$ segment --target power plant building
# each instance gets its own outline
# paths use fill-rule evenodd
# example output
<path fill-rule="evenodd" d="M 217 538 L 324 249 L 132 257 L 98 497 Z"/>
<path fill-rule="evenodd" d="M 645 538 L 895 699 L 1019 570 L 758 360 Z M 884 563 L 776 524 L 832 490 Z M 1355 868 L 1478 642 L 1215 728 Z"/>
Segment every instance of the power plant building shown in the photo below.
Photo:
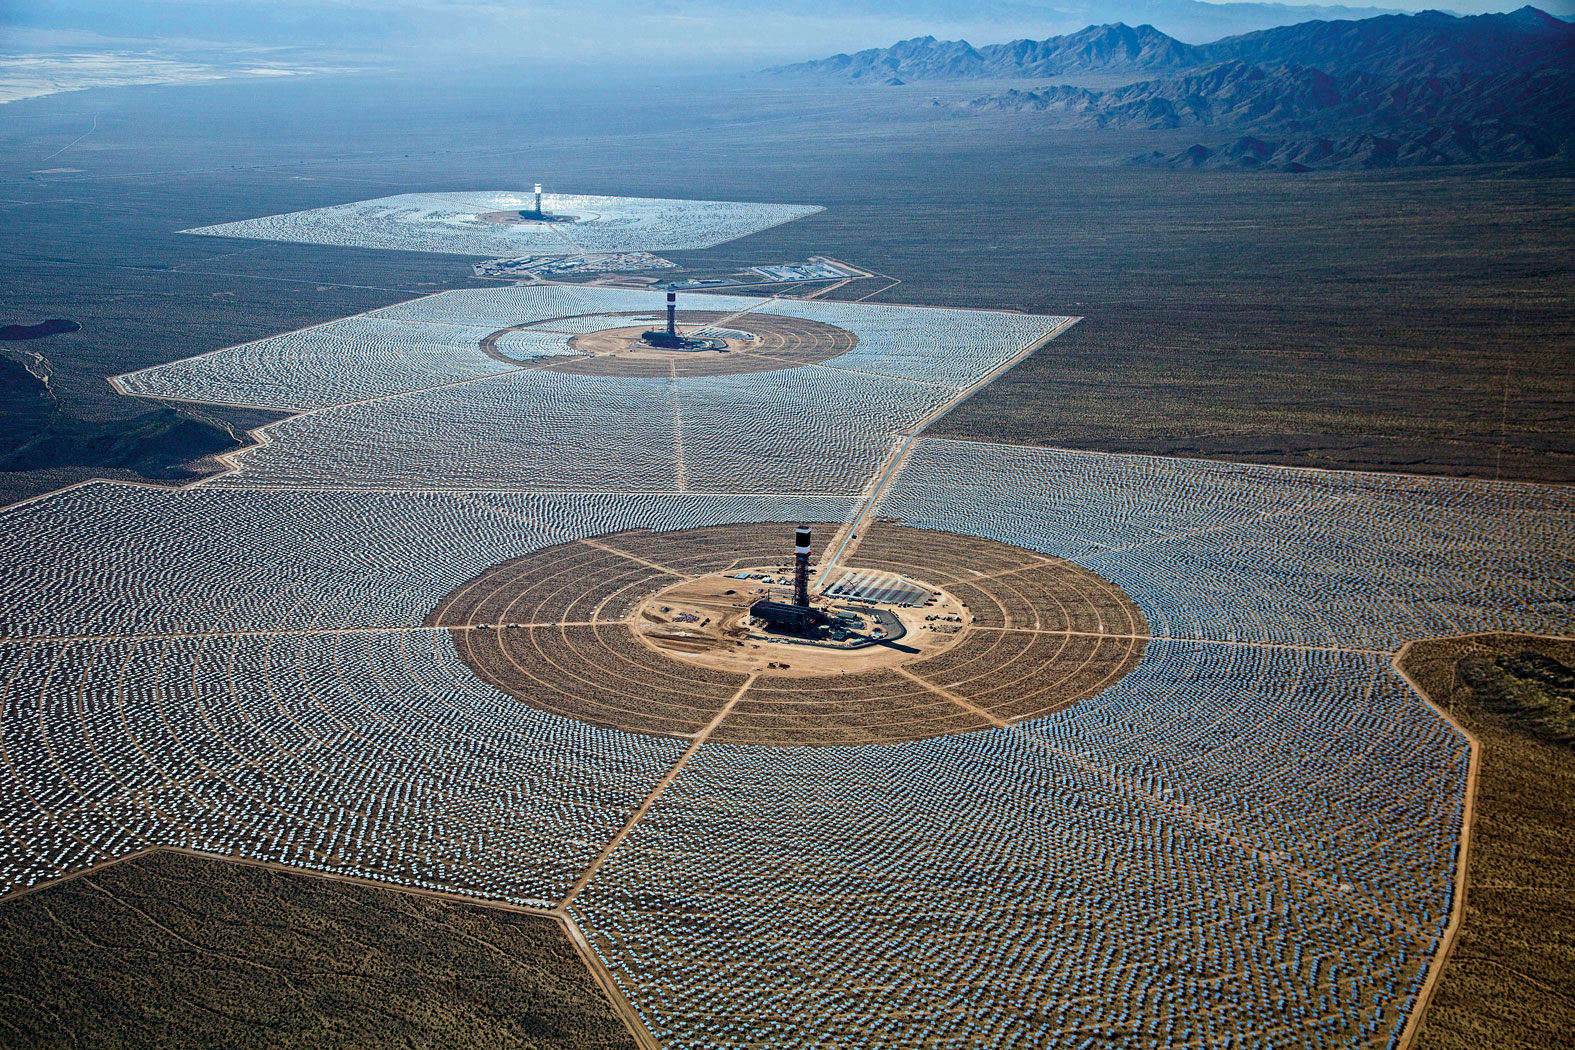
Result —
<path fill-rule="evenodd" d="M 761 599 L 750 605 L 750 616 L 763 622 L 767 627 L 797 633 L 803 633 L 815 627 L 820 621 L 820 614 L 815 608 L 767 599 Z"/>

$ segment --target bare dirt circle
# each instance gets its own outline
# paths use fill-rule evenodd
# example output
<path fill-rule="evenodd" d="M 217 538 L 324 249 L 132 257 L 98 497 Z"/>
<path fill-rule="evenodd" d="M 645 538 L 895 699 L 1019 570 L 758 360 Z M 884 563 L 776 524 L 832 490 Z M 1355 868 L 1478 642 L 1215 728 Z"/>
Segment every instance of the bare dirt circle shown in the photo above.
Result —
<path fill-rule="evenodd" d="M 539 217 L 528 215 L 522 210 L 505 210 L 482 213 L 476 216 L 477 220 L 486 223 L 504 225 L 548 225 L 556 223 L 568 223 L 578 221 L 579 217 L 570 215 L 550 214 Z"/>
<path fill-rule="evenodd" d="M 680 310 L 675 317 L 681 332 L 688 335 L 715 325 L 726 330 L 725 350 L 664 350 L 638 344 L 641 335 L 647 329 L 663 327 L 666 321 L 632 321 L 657 316 L 659 311 L 608 315 L 631 317 L 630 326 L 571 336 L 568 345 L 579 353 L 524 362 L 506 356 L 495 347 L 499 338 L 512 331 L 552 331 L 553 320 L 537 321 L 492 332 L 480 341 L 480 348 L 492 357 L 522 367 L 576 374 L 654 377 L 741 374 L 778 370 L 822 362 L 846 353 L 857 346 L 857 336 L 847 330 L 812 320 L 765 314 L 749 314 L 739 317 L 716 311 Z"/>
<path fill-rule="evenodd" d="M 1135 604 L 1114 584 L 1077 565 L 997 542 L 879 522 L 867 527 L 833 575 L 866 570 L 909 576 L 937 594 L 935 604 L 914 609 L 904 647 L 839 661 L 806 654 L 800 645 L 762 643 L 759 650 L 725 639 L 744 659 L 708 659 L 704 644 L 689 652 L 663 646 L 651 636 L 705 619 L 679 621 L 686 585 L 697 585 L 707 600 L 721 595 L 720 579 L 740 573 L 790 574 L 792 526 L 780 524 L 725 526 L 665 533 L 635 531 L 561 544 L 490 568 L 455 589 L 427 616 L 427 627 L 447 627 L 460 658 L 483 680 L 532 707 L 599 726 L 670 737 L 771 746 L 890 744 L 997 726 L 1041 716 L 1097 694 L 1137 666 L 1148 639 L 1148 624 Z M 839 527 L 830 523 L 816 528 L 818 542 L 826 544 Z"/>

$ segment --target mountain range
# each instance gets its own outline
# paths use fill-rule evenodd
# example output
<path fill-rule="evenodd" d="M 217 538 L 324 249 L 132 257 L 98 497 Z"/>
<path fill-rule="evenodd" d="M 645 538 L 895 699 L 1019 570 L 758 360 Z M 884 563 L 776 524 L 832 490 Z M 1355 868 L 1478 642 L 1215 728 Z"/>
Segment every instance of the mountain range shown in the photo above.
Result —
<path fill-rule="evenodd" d="M 1357 70 L 1400 77 L 1449 75 L 1575 63 L 1575 25 L 1530 6 L 1509 13 L 1459 17 L 1436 11 L 1378 16 L 1361 20 L 1311 21 L 1228 37 L 1203 45 L 1187 44 L 1148 25 L 1091 25 L 1077 32 L 1040 40 L 1023 39 L 976 48 L 965 41 L 918 37 L 891 46 L 776 67 L 765 72 L 780 76 L 846 79 L 852 81 L 1051 78 L 1092 72 L 1171 71 L 1235 61 L 1313 66 L 1330 73 Z"/>
<path fill-rule="evenodd" d="M 1119 72 L 1179 69 L 1199 62 L 1198 48 L 1173 38 L 1148 25 L 1135 27 L 1119 24 L 1090 26 L 1078 32 L 1037 41 L 1024 39 L 976 48 L 964 41 L 944 41 L 928 36 L 902 41 L 889 47 L 778 67 L 766 72 L 781 76 L 829 77 L 857 81 L 896 82 L 945 80 L 1039 78 L 1090 72 Z"/>
<path fill-rule="evenodd" d="M 1532 7 L 1505 14 L 1458 17 L 1436 12 L 1342 21 L 1312 21 L 1189 46 L 1149 26 L 1103 25 L 1056 37 L 975 48 L 965 42 L 917 38 L 886 48 L 777 68 L 774 75 L 894 84 L 912 80 L 1049 79 L 1098 74 L 1131 76 L 1134 82 L 1105 91 L 1061 84 L 989 95 L 962 104 L 962 110 L 1033 111 L 1062 126 L 1153 129 L 1222 128 L 1241 133 L 1224 146 L 1198 144 L 1179 154 L 1150 153 L 1136 159 L 1139 163 L 1207 167 L 1363 167 L 1526 160 L 1553 156 L 1575 140 L 1575 26 Z"/>

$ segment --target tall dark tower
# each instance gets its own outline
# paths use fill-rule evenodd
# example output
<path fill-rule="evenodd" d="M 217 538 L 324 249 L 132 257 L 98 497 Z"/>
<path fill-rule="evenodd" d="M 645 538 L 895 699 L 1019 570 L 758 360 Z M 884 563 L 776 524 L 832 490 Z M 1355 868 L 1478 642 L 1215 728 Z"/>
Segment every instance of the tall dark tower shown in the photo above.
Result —
<path fill-rule="evenodd" d="M 794 604 L 806 608 L 810 605 L 808 590 L 808 566 L 811 549 L 811 527 L 801 525 L 796 529 L 794 596 Z"/>
<path fill-rule="evenodd" d="M 726 339 L 714 336 L 683 336 L 678 333 L 676 323 L 676 291 L 668 290 L 666 299 L 667 317 L 665 329 L 649 329 L 642 334 L 642 341 L 646 346 L 667 350 L 695 351 L 702 350 L 728 352 L 729 347 Z"/>
<path fill-rule="evenodd" d="M 540 218 L 543 214 L 542 209 L 542 187 L 540 183 L 534 183 L 534 209 L 536 217 Z"/>

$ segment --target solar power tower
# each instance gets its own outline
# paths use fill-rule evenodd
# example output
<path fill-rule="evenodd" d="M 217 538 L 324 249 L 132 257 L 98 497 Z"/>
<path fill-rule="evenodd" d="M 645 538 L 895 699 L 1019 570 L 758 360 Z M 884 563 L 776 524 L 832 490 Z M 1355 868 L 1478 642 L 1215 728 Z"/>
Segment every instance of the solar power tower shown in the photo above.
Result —
<path fill-rule="evenodd" d="M 811 549 L 811 530 L 809 526 L 801 525 L 796 529 L 794 596 L 794 604 L 802 608 L 807 608 L 810 604 L 808 589 L 808 566 Z"/>
<path fill-rule="evenodd" d="M 667 321 L 667 335 L 676 339 L 676 291 L 669 290 L 666 297 Z"/>

